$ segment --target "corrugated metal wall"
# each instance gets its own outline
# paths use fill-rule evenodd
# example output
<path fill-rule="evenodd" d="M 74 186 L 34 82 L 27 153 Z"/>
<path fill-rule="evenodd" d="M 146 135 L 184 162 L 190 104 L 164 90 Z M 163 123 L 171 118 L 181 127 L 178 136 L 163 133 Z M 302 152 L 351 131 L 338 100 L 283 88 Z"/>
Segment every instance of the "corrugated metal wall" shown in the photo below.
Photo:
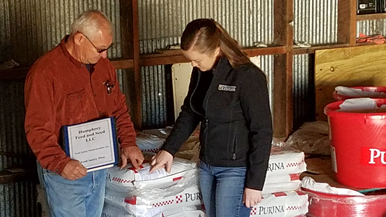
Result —
<path fill-rule="evenodd" d="M 156 128 L 165 127 L 167 124 L 167 120 L 166 83 L 165 66 L 150 66 L 148 67 L 142 67 L 141 71 L 142 85 L 142 114 L 143 124 L 145 128 Z"/>
<path fill-rule="evenodd" d="M 361 33 L 369 36 L 372 35 L 386 35 L 386 21 L 385 19 L 381 19 L 379 20 L 372 20 L 358 21 L 357 24 L 357 37 L 359 37 L 359 33 Z"/>
<path fill-rule="evenodd" d="M 0 105 L 5 105 L 0 107 L 0 124 L 1 128 L 0 133 L 0 171 L 3 170 L 13 168 L 19 168 L 21 167 L 25 157 L 31 154 L 31 152 L 25 139 L 24 132 L 24 113 L 23 90 L 23 81 L 11 81 L 6 82 L 0 82 L 0 91 L 2 95 L 0 98 Z"/>
<path fill-rule="evenodd" d="M 273 109 L 273 87 L 274 89 L 273 81 L 273 77 L 274 63 L 273 65 L 274 56 L 272 55 L 261 55 L 263 56 L 259 56 L 260 63 L 260 67 L 262 71 L 266 74 L 267 78 L 268 88 L 270 102 L 271 110 Z"/>
<path fill-rule="evenodd" d="M 17 182 L 5 184 L 0 185 L 0 198 L 4 199 L 0 201 L 0 217 L 36 217 L 40 216 L 37 209 L 36 204 L 36 191 L 35 187 L 36 183 L 29 181 L 25 181 L 23 182 Z"/>
<path fill-rule="evenodd" d="M 163 49 L 170 45 L 179 44 L 182 32 L 189 21 L 199 18 L 212 18 L 219 22 L 243 47 L 253 46 L 253 42 L 261 42 L 267 44 L 271 44 L 273 39 L 273 0 L 261 0 L 257 1 L 247 0 L 236 1 L 230 0 L 216 0 L 212 1 L 196 0 L 191 1 L 171 0 L 167 1 L 159 0 L 143 0 L 138 2 L 139 18 L 140 53 L 153 53 L 157 49 Z M 164 125 L 166 121 L 167 108 L 166 104 L 165 79 L 165 66 L 143 67 L 142 72 L 142 91 L 143 127 L 155 127 Z M 272 81 L 273 57 L 262 57 L 263 69 L 266 74 L 269 75 L 269 81 Z"/>
<path fill-rule="evenodd" d="M 315 113 L 315 99 L 313 66 L 314 66 L 312 59 L 307 55 L 295 55 L 293 61 L 293 90 L 292 94 L 293 104 L 293 125 L 294 129 L 299 128 L 305 121 L 309 121 L 314 119 Z"/>
<path fill-rule="evenodd" d="M 269 45 L 273 39 L 273 0 L 261 0 L 257 1 L 247 0 L 236 1 L 228 0 L 205 1 L 201 0 L 188 1 L 172 0 L 168 1 L 158 0 L 138 0 L 140 47 L 141 53 L 151 53 L 158 49 L 162 49 L 170 45 L 179 43 L 179 38 L 186 24 L 196 18 L 214 18 L 243 46 L 252 46 L 254 42 L 262 42 Z M 101 1 L 84 1 L 80 3 L 74 0 L 68 1 L 61 0 L 49 1 L 25 1 L 9 0 L 0 2 L 0 24 L 0 47 L 10 51 L 6 54 L 19 62 L 27 65 L 35 60 L 39 56 L 56 45 L 69 30 L 70 22 L 82 11 L 90 8 L 103 9 L 112 20 L 116 27 L 116 36 L 114 40 L 114 46 L 110 53 L 110 57 L 117 57 L 121 56 L 119 26 L 119 0 Z M 313 44 L 324 44 L 337 42 L 337 0 L 330 0 L 322 1 L 314 0 L 308 1 L 294 0 L 294 40 L 303 41 Z M 165 91 L 161 91 L 165 85 L 165 66 L 154 66 L 150 67 L 143 67 L 142 72 L 143 123 L 144 127 L 159 127 L 165 125 L 167 111 Z M 294 81 L 297 81 L 296 76 L 304 77 L 310 74 L 309 69 L 305 69 L 301 62 L 294 60 Z M 268 58 L 270 67 L 263 70 L 268 74 L 272 75 L 272 58 Z M 378 21 L 365 21 L 357 23 L 359 28 L 362 23 L 376 23 L 383 28 Z M 295 90 L 301 90 L 304 84 L 294 83 Z M 27 56 L 22 53 L 11 54 L 17 50 L 29 51 Z M 369 31 L 357 30 L 366 33 L 371 30 L 365 24 L 363 28 Z M 306 117 L 307 114 L 296 114 L 297 117 Z M 308 112 L 296 109 L 297 113 Z M 28 36 L 32 40 L 23 40 Z M 305 107 L 299 104 L 299 108 Z"/>
<path fill-rule="evenodd" d="M 306 0 L 308 1 L 300 0 L 294 0 L 294 40 L 306 42 L 310 44 L 320 44 L 337 43 L 337 12 L 338 0 Z"/>
<path fill-rule="evenodd" d="M 140 45 L 141 53 L 152 53 L 157 49 L 165 48 L 166 46 L 179 43 L 182 32 L 187 23 L 198 18 L 212 18 L 219 22 L 242 46 L 252 46 L 253 42 L 261 41 L 269 45 L 273 39 L 273 0 L 258 0 L 260 1 L 244 0 L 237 1 L 231 0 L 214 0 L 210 1 L 198 0 L 187 1 L 175 0 L 163 1 L 165 0 L 143 0 L 138 2 L 139 16 L 139 34 L 141 42 Z"/>
<path fill-rule="evenodd" d="M 119 57 L 121 54 L 120 46 L 119 7 L 119 0 L 84 0 L 80 1 L 76 0 L 2 0 L 0 3 L 0 49 L 2 52 L 0 56 L 11 58 L 22 64 L 27 66 L 34 62 L 37 58 L 58 44 L 64 36 L 69 33 L 70 26 L 73 20 L 82 12 L 88 9 L 99 9 L 104 11 L 116 27 L 115 32 L 114 45 L 109 52 L 109 57 Z"/>
<path fill-rule="evenodd" d="M 338 0 L 326 0 L 322 1 L 318 0 L 294 0 L 294 40 L 300 42 L 306 42 L 312 45 L 337 43 L 337 15 Z M 314 91 L 314 75 L 313 56 L 305 55 L 295 55 L 293 61 L 293 111 L 294 131 L 306 121 L 310 121 L 314 120 L 314 113 L 315 109 L 313 104 L 315 100 Z"/>
<path fill-rule="evenodd" d="M 215 0 L 211 1 L 197 0 L 186 1 L 176 0 L 140 0 L 139 5 L 139 21 L 140 49 L 141 53 L 152 53 L 156 49 L 161 49 L 173 44 L 178 44 L 181 33 L 188 22 L 196 18 L 212 18 L 218 21 L 243 46 L 252 46 L 254 42 L 272 43 L 273 37 L 273 0 Z M 81 12 L 88 9 L 100 9 L 104 11 L 116 27 L 115 32 L 114 45 L 109 54 L 110 58 L 120 57 L 121 51 L 119 16 L 119 0 L 86 0 L 82 1 L 72 0 L 1 0 L 0 5 L 0 63 L 12 58 L 23 65 L 29 65 L 37 58 L 58 44 L 64 35 L 68 33 L 70 24 L 75 17 Z M 322 44 L 335 43 L 337 39 L 337 4 L 339 0 L 294 0 L 294 39 L 312 44 Z M 141 72 L 142 79 L 143 117 L 145 127 L 160 127 L 165 125 L 167 116 L 165 77 L 165 66 L 142 67 Z M 293 66 L 293 72 L 294 124 L 295 128 L 309 118 L 310 111 L 308 101 L 312 97 L 313 83 L 313 66 L 309 55 L 299 55 L 294 57 Z M 16 121 L 22 118 L 21 101 L 12 100 L 5 105 L 18 107 L 12 115 L 5 114 L 4 107 L 1 113 L 0 144 L 1 151 L 23 153 L 27 150 L 25 146 L 24 134 L 21 128 L 23 123 Z M 385 20 L 376 21 L 358 21 L 357 26 L 357 33 L 371 34 L 384 33 L 385 27 Z M 18 97 L 22 88 L 22 83 L 17 84 L 1 83 L 2 96 L 0 100 L 2 106 L 8 97 Z M 261 56 L 261 67 L 268 76 L 269 88 L 272 97 L 273 87 L 273 56 Z M 4 168 L 21 163 L 20 159 L 14 156 L 2 155 L 0 161 L 0 166 Z M 26 190 L 17 191 L 28 198 L 30 193 L 26 184 Z M 16 89 L 19 89 L 5 98 L 3 91 Z M 6 186 L 0 186 L 9 189 L 4 191 L 15 192 L 14 187 Z M 3 208 L 7 204 L 0 204 L 0 211 L 13 208 Z M 9 150 L 9 142 L 16 144 Z M 5 199 L 16 198 L 15 193 Z M 0 191 L 0 201 L 4 201 L 2 193 Z"/>
<path fill-rule="evenodd" d="M 0 172 L 3 175 L 11 171 L 27 172 L 32 176 L 24 181 L 17 181 L 13 183 L 0 183 L 0 217 L 8 217 L 37 216 L 38 212 L 36 201 L 36 191 L 35 187 L 36 183 L 34 175 L 34 167 L 35 161 L 24 136 L 24 123 L 23 80 L 18 80 L 14 81 L 0 81 L 0 91 L 1 95 L 0 100 Z"/>
<path fill-rule="evenodd" d="M 58 44 L 69 31 L 71 22 L 82 12 L 88 9 L 99 9 L 105 12 L 115 26 L 114 46 L 109 51 L 109 58 L 120 57 L 121 53 L 119 0 L 87 0 L 81 1 L 73 0 L 0 0 L 0 64 L 12 59 L 24 66 L 29 66 L 40 56 Z M 23 91 L 24 81 L 20 80 L 13 81 L 0 81 L 0 170 L 1 174 L 12 169 L 25 169 L 33 175 L 24 181 L 16 179 L 13 183 L 0 183 L 0 217 L 32 217 L 39 216 L 36 198 L 36 180 L 33 172 L 35 160 L 25 139 L 24 128 L 24 112 Z"/>

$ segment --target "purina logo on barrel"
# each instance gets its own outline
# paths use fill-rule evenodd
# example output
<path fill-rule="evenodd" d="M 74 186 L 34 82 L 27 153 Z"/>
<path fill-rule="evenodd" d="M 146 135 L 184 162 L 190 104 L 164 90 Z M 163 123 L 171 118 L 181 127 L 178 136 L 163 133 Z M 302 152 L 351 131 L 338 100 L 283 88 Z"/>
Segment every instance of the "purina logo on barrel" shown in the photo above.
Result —
<path fill-rule="evenodd" d="M 361 150 L 361 164 L 364 165 L 382 166 L 386 166 L 386 159 L 385 152 L 386 154 L 386 149 L 382 149 L 369 147 L 362 147 Z"/>

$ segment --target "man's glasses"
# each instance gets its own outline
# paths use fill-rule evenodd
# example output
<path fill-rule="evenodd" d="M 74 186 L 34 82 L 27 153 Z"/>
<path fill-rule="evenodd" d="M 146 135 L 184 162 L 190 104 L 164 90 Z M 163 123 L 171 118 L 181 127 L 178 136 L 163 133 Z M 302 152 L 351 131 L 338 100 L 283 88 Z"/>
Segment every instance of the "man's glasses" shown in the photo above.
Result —
<path fill-rule="evenodd" d="M 92 45 L 95 49 L 96 49 L 97 53 L 101 53 L 107 51 L 111 46 L 111 44 L 108 48 L 102 49 L 97 48 L 94 44 L 84 33 L 80 32 L 78 33 L 80 33 L 85 36 L 85 37 Z"/>

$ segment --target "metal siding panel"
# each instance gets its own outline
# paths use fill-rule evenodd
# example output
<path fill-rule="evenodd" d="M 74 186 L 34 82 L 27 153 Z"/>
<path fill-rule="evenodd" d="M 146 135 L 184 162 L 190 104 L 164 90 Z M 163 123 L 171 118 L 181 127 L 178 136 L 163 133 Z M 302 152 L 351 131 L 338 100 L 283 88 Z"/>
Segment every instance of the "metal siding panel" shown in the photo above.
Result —
<path fill-rule="evenodd" d="M 38 209 L 36 205 L 37 201 L 36 200 L 36 192 L 35 188 L 36 182 L 17 182 L 13 183 L 5 184 L 0 184 L 0 217 L 36 217 L 40 216 L 38 213 Z"/>
<path fill-rule="evenodd" d="M 168 1 L 154 0 L 144 0 L 138 2 L 139 22 L 140 54 L 153 53 L 158 49 L 163 49 L 170 45 L 180 44 L 180 37 L 187 23 L 198 18 L 212 18 L 219 22 L 229 33 L 233 37 L 244 47 L 252 47 L 254 42 L 262 42 L 266 44 L 272 43 L 273 39 L 273 0 L 260 0 L 256 1 L 246 0 L 240 1 L 224 0 L 208 1 L 200 0 L 188 1 L 172 0 Z M 141 71 L 142 81 L 142 114 L 144 127 L 156 127 L 163 126 L 166 122 L 166 106 L 164 66 L 158 66 L 156 67 L 142 67 Z M 266 64 L 267 70 L 271 71 L 273 62 L 272 56 L 262 57 Z M 271 78 L 270 88 L 271 92 L 273 90 Z"/>
<path fill-rule="evenodd" d="M 180 43 L 180 37 L 187 23 L 198 18 L 212 18 L 219 22 L 229 33 L 233 37 L 244 47 L 248 47 L 253 46 L 253 42 L 259 41 L 268 44 L 272 43 L 273 39 L 273 0 L 266 0 L 252 1 L 248 0 L 238 1 L 227 0 L 221 1 L 206 1 L 202 0 L 188 1 L 172 0 L 168 1 L 150 0 L 138 1 L 139 18 L 139 26 L 140 48 L 140 53 L 154 53 L 156 49 L 163 49 L 170 45 Z"/>
<path fill-rule="evenodd" d="M 301 126 L 304 122 L 308 121 L 312 121 L 314 118 L 315 109 L 313 104 L 315 99 L 314 92 L 314 81 L 313 70 L 310 70 L 310 59 L 309 55 L 305 54 L 303 55 L 298 55 L 294 56 L 293 63 L 293 94 L 292 92 L 293 100 L 293 119 L 294 121 L 293 126 L 295 130 Z"/>
<path fill-rule="evenodd" d="M 300 42 L 306 42 L 312 45 L 337 43 L 337 26 L 338 0 L 328 0 L 324 1 L 314 0 L 307 1 L 299 0 L 294 0 L 294 40 Z M 294 131 L 306 121 L 310 121 L 314 119 L 313 115 L 314 109 L 311 104 L 315 101 L 314 91 L 313 70 L 310 72 L 310 57 L 307 55 L 295 55 L 293 61 L 293 119 L 294 123 L 293 125 Z"/>
<path fill-rule="evenodd" d="M 338 0 L 328 0 L 324 1 L 314 0 L 307 1 L 301 0 L 294 0 L 294 40 L 301 42 L 306 42 L 312 45 L 318 44 L 322 44 L 337 43 L 337 15 L 338 11 L 337 8 Z"/>
<path fill-rule="evenodd" d="M 167 122 L 166 103 L 165 73 L 164 66 L 149 66 L 147 67 L 142 67 L 141 71 L 142 81 L 142 108 L 143 128 L 154 128 L 165 127 Z"/>
<path fill-rule="evenodd" d="M 357 28 L 356 37 L 359 37 L 359 33 L 361 33 L 368 36 L 377 35 L 385 35 L 386 25 L 385 19 L 382 19 L 378 20 L 372 20 L 358 21 L 357 24 Z"/>
<path fill-rule="evenodd" d="M 274 56 L 272 55 L 261 55 L 263 56 L 259 56 L 260 62 L 260 67 L 262 71 L 266 74 L 267 80 L 268 89 L 270 104 L 271 109 L 273 112 L 273 100 L 274 82 L 273 78 L 274 72 L 273 74 L 274 66 Z"/>
<path fill-rule="evenodd" d="M 202 17 L 213 18 L 221 23 L 228 32 L 243 46 L 252 46 L 254 42 L 260 41 L 267 44 L 273 43 L 273 0 L 243 1 L 222 0 L 206 1 L 201 0 L 187 1 L 171 0 L 166 2 L 159 0 L 144 0 L 138 2 L 140 17 L 139 21 L 140 47 L 141 53 L 153 53 L 155 49 L 160 49 L 172 44 L 179 43 L 181 33 L 188 22 L 196 18 Z M 0 57 L 12 58 L 21 63 L 27 65 L 31 63 L 38 57 L 58 44 L 62 38 L 69 30 L 70 23 L 81 12 L 87 9 L 94 8 L 102 9 L 112 21 L 115 27 L 114 45 L 109 53 L 109 57 L 115 58 L 121 55 L 120 43 L 119 0 L 103 1 L 49 0 L 13 1 L 0 1 L 0 46 L 3 51 L 10 51 Z M 320 1 L 316 0 L 306 1 L 294 0 L 294 32 L 295 40 L 307 42 L 311 44 L 318 44 L 335 43 L 337 39 L 337 0 Z M 359 21 L 357 33 L 361 32 L 369 35 L 375 32 L 384 30 L 384 21 Z M 146 125 L 160 125 L 165 117 L 152 119 Z M 162 87 L 165 82 L 160 79 L 154 84 L 148 82 L 148 86 L 156 85 Z M 148 104 L 144 113 L 149 114 L 155 105 Z M 163 68 L 152 68 L 156 73 L 163 74 Z M 295 70 L 303 65 L 295 65 L 294 74 L 299 73 Z M 294 78 L 294 87 L 298 88 L 297 80 Z M 166 106 L 162 105 L 157 110 L 161 111 Z M 293 64 L 303 64 L 296 60 Z M 152 94 L 159 94 L 155 90 Z M 165 103 L 161 99 L 160 103 Z"/>
<path fill-rule="evenodd" d="M 32 156 L 32 153 L 25 138 L 24 127 L 24 94 L 23 89 L 24 85 L 24 81 L 20 80 L 21 81 L 14 81 L 0 82 L 0 92 L 2 93 L 0 97 L 0 115 L 1 113 L 0 125 L 5 127 L 0 128 L 0 156 L 1 160 L 0 170 L 15 168 L 21 168 L 24 161 L 24 164 L 27 156 Z"/>
<path fill-rule="evenodd" d="M 114 44 L 107 55 L 111 58 L 117 58 L 121 56 L 121 48 L 119 14 L 119 0 L 112 0 L 108 1 L 104 0 L 87 1 L 67 0 L 48 0 L 10 1 L 0 1 L 0 47 L 2 51 L 0 57 L 0 63 L 12 58 L 23 65 L 29 66 L 39 57 L 57 45 L 66 34 L 69 34 L 71 23 L 80 13 L 88 9 L 98 9 L 104 11 L 111 20 L 115 29 Z"/>

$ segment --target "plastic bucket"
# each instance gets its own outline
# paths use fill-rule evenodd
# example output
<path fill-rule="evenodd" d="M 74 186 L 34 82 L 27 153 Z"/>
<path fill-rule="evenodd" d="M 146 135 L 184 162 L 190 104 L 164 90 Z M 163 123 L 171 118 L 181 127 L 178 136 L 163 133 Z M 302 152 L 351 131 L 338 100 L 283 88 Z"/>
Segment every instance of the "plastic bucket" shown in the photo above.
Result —
<path fill-rule="evenodd" d="M 307 217 L 373 217 L 384 217 L 386 214 L 386 194 L 374 195 L 367 195 L 363 197 L 359 196 L 348 196 L 336 195 L 312 191 L 312 190 L 302 188 L 308 195 L 309 204 L 308 209 Z"/>
<path fill-rule="evenodd" d="M 386 188 L 386 113 L 364 113 L 344 112 L 336 111 L 344 101 L 339 101 L 328 104 L 324 109 L 324 113 L 328 116 L 328 120 L 330 132 L 332 166 L 338 182 L 344 185 L 359 188 Z M 386 99 L 374 99 L 378 106 L 386 104 Z"/>
<path fill-rule="evenodd" d="M 356 87 L 351 87 L 349 88 L 359 89 L 363 91 L 369 92 L 371 98 L 386 98 L 386 87 L 382 86 L 360 86 Z M 353 98 L 358 98 L 360 97 L 356 97 L 340 94 L 338 94 L 337 91 L 334 91 L 333 94 L 333 98 L 339 101 L 342 100 Z M 375 96 L 371 95 L 370 92 L 380 92 L 385 93 L 385 95 Z M 360 96 L 363 97 L 367 97 L 365 96 Z"/>

